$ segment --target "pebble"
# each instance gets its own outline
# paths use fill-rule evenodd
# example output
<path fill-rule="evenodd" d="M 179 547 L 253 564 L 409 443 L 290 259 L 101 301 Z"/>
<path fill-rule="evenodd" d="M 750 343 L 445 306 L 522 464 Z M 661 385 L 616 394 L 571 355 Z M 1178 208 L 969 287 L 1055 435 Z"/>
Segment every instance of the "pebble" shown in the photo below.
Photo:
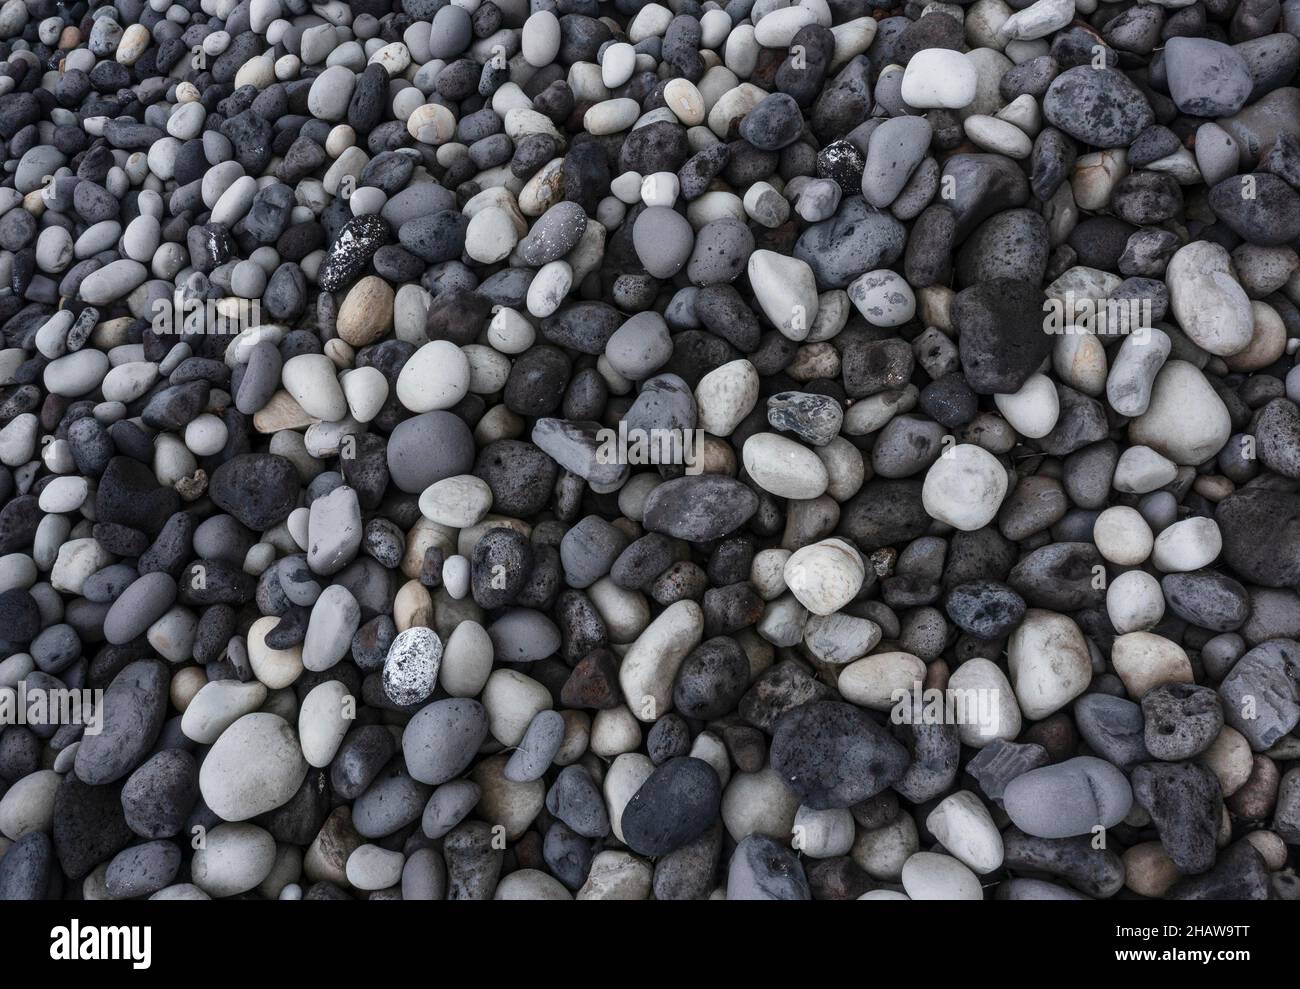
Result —
<path fill-rule="evenodd" d="M 204 847 L 196 851 L 191 866 L 192 877 L 196 886 L 211 897 L 226 897 L 248 892 L 258 886 L 270 873 L 275 864 L 276 850 L 275 840 L 268 831 L 255 825 L 243 823 L 227 823 L 213 828 L 207 835 Z"/>
<path fill-rule="evenodd" d="M 1021 712 L 1032 720 L 1042 720 L 1087 689 L 1092 677 L 1092 663 L 1086 640 L 1078 626 L 1067 616 L 1041 609 L 1029 608 L 1021 623 L 1012 634 L 1007 646 L 1010 677 Z"/>
<path fill-rule="evenodd" d="M 910 106 L 920 110 L 939 108 L 960 110 L 970 105 L 975 100 L 977 89 L 977 72 L 973 64 L 959 52 L 941 48 L 928 48 L 916 52 L 908 61 L 902 78 L 901 99 Z"/>
<path fill-rule="evenodd" d="M 1223 247 L 1209 242 L 1195 241 L 1179 249 L 1169 261 L 1165 274 L 1171 307 L 1181 326 L 1193 342 L 1211 354 L 1229 356 L 1244 350 L 1251 341 L 1254 323 L 1249 300 L 1243 288 L 1232 276 L 1230 255 Z"/>
<path fill-rule="evenodd" d="M 1148 410 L 1130 423 L 1129 437 L 1132 442 L 1150 447 L 1178 464 L 1200 464 L 1226 443 L 1231 433 L 1231 422 L 1227 408 L 1202 373 L 1192 364 L 1179 360 L 1167 361 L 1156 376 Z"/>
<path fill-rule="evenodd" d="M 1105 760 L 1083 756 L 1055 765 L 1031 770 L 1010 781 L 1003 792 L 1003 805 L 1013 823 L 1025 833 L 1041 838 L 1062 838 L 1093 833 L 1096 827 L 1111 828 L 1123 821 L 1132 805 L 1133 793 L 1123 773 Z"/>
<path fill-rule="evenodd" d="M 90 785 L 103 785 L 122 779 L 141 762 L 153 746 L 162 728 L 167 708 L 167 674 L 161 664 L 153 660 L 139 660 L 126 666 L 117 674 L 104 692 L 102 703 L 102 729 L 94 735 L 85 735 L 75 754 L 74 771 L 79 779 Z"/>
<path fill-rule="evenodd" d="M 914 900 L 983 900 L 983 890 L 976 875 L 955 857 L 929 852 L 916 852 L 907 859 L 903 866 L 900 879 L 908 898 Z"/>
<path fill-rule="evenodd" d="M 826 489 L 828 478 L 825 466 L 812 450 L 795 441 L 774 433 L 756 433 L 745 442 L 742 455 L 747 473 L 760 488 L 776 496 L 794 499 L 809 499 L 819 497 Z"/>
<path fill-rule="evenodd" d="M 779 720 L 772 743 L 771 764 L 783 781 L 797 793 L 805 805 L 815 809 L 850 806 L 877 793 L 901 779 L 910 761 L 907 751 L 853 705 L 835 701 L 815 701 L 791 709 Z"/>
<path fill-rule="evenodd" d="M 483 705 L 472 699 L 453 698 L 434 702 L 421 709 L 408 723 L 402 733 L 402 753 L 411 776 L 419 782 L 434 785 L 445 783 L 464 773 L 488 734 L 488 717 Z"/>
<path fill-rule="evenodd" d="M 624 807 L 621 822 L 624 839 L 633 852 L 649 856 L 658 856 L 677 850 L 702 834 L 717 817 L 721 798 L 721 789 L 715 770 L 700 759 L 680 757 L 669 760 L 654 770 Z"/>
<path fill-rule="evenodd" d="M 1170 640 L 1152 632 L 1136 631 L 1117 637 L 1112 646 L 1111 662 L 1131 697 L 1139 700 L 1152 688 L 1163 684 L 1192 682 L 1193 678 L 1189 659 L 1182 648 Z"/>
<path fill-rule="evenodd" d="M 393 640 L 383 664 L 383 686 L 385 694 L 393 703 L 404 706 L 421 702 L 432 694 L 436 685 L 444 646 L 438 635 L 427 627 L 416 626 L 404 630 Z"/>
<path fill-rule="evenodd" d="M 1235 114 L 1247 101 L 1253 86 L 1250 70 L 1241 52 L 1229 45 L 1207 38 L 1173 37 L 1165 50 L 1166 76 L 1171 98 L 1181 112 L 1197 117 L 1220 117 Z"/>
<path fill-rule="evenodd" d="M 1150 816 L 1166 853 L 1181 874 L 1191 875 L 1208 871 L 1216 859 L 1216 842 L 1222 810 L 1222 795 L 1217 779 L 1208 769 L 1193 763 L 1144 763 L 1134 769 L 1132 776 L 1133 798 Z"/>
<path fill-rule="evenodd" d="M 199 786 L 205 804 L 224 820 L 238 822 L 278 808 L 288 802 L 306 777 L 308 769 L 293 728 L 279 716 L 269 713 L 256 712 L 244 715 L 223 731 L 200 767 Z"/>
<path fill-rule="evenodd" d="M 1148 691 L 1142 698 L 1145 744 L 1152 756 L 1167 761 L 1190 759 L 1202 753 L 1214 742 L 1223 727 L 1223 716 L 1218 696 L 1211 688 L 1185 684 L 1166 684 Z"/>
<path fill-rule="evenodd" d="M 1006 471 L 992 454 L 973 444 L 956 444 L 940 456 L 926 473 L 922 493 L 922 501 L 927 513 L 932 517 L 962 531 L 979 530 L 995 517 L 1007 492 L 1008 484 Z"/>
<path fill-rule="evenodd" d="M 1153 122 L 1154 114 L 1148 100 L 1126 75 L 1115 69 L 1080 65 L 1067 69 L 1054 79 L 1043 96 L 1043 112 L 1048 122 L 1081 142 L 1096 147 L 1107 148 L 1129 145 L 1142 130 Z"/>
<path fill-rule="evenodd" d="M 1233 666 L 1218 686 L 1225 722 L 1244 736 L 1255 751 L 1267 750 L 1300 722 L 1300 700 L 1291 684 L 1300 648 L 1294 640 L 1279 638 L 1262 643 L 1245 653 Z"/>
<path fill-rule="evenodd" d="M 769 836 L 760 834 L 750 834 L 736 846 L 728 866 L 726 896 L 727 900 L 804 900 L 811 899 L 807 878 L 798 858 L 788 849 Z"/>
<path fill-rule="evenodd" d="M 871 132 L 862 173 L 862 195 L 871 206 L 882 209 L 894 202 L 925 155 L 932 138 L 932 127 L 926 118 L 915 116 L 901 116 L 887 119 Z"/>
<path fill-rule="evenodd" d="M 784 565 L 782 577 L 793 596 L 812 614 L 822 616 L 834 614 L 856 597 L 866 577 L 866 568 L 861 555 L 848 543 L 839 539 L 829 539 L 799 549 L 791 555 Z"/>

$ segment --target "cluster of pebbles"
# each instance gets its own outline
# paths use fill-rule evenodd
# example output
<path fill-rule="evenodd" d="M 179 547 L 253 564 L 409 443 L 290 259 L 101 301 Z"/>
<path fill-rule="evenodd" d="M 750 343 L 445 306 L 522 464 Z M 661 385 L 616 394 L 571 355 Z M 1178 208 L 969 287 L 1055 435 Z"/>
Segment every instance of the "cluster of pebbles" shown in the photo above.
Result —
<path fill-rule="evenodd" d="M 0 898 L 561 899 L 1300 898 L 1300 370 L 1293 367 L 1300 338 L 1300 0 L 913 0 L 612 0 L 2 0 L 0 21 L 0 703 L 77 694 L 98 699 L 82 722 L 12 721 L 0 731 Z M 696 436 L 692 455 L 647 462 L 601 439 L 619 424 L 644 436 Z"/>

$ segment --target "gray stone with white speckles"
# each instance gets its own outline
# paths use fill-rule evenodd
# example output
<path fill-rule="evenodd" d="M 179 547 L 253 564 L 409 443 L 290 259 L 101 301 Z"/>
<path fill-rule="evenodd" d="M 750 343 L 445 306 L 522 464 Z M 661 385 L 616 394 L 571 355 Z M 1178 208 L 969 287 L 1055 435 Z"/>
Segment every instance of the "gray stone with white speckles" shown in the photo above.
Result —
<path fill-rule="evenodd" d="M 431 696 L 435 688 L 443 650 L 442 641 L 432 629 L 422 626 L 415 626 L 400 633 L 391 646 L 383 667 L 383 682 L 385 693 L 395 704 L 406 706 L 418 703 Z"/>
<path fill-rule="evenodd" d="M 516 248 L 520 259 L 530 266 L 538 267 L 563 257 L 576 246 L 586 229 L 587 217 L 581 205 L 575 202 L 567 201 L 555 204 L 536 220 L 527 236 L 520 241 Z"/>

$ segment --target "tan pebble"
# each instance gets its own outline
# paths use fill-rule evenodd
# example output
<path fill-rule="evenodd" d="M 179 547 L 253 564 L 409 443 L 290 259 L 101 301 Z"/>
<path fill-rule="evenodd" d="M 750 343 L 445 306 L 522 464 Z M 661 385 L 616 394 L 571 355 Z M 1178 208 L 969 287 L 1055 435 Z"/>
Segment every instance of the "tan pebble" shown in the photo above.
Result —
<path fill-rule="evenodd" d="M 840 375 L 840 357 L 833 345 L 827 342 L 820 342 L 799 347 L 792 362 L 784 371 L 794 380 L 803 382 L 821 378 L 834 378 Z"/>
<path fill-rule="evenodd" d="M 323 348 L 324 353 L 339 370 L 351 369 L 355 360 L 355 350 L 351 345 L 339 338 L 335 338 L 326 342 Z"/>
<path fill-rule="evenodd" d="M 1216 774 L 1225 798 L 1232 796 L 1249 780 L 1253 767 L 1253 756 L 1249 743 L 1243 735 L 1231 726 L 1225 725 L 1211 745 L 1195 759 Z"/>
<path fill-rule="evenodd" d="M 564 192 L 563 158 L 556 158 L 546 164 L 525 184 L 518 197 L 518 208 L 524 216 L 539 216 L 556 203 L 562 200 Z"/>
<path fill-rule="evenodd" d="M 1147 842 L 1129 848 L 1122 856 L 1125 869 L 1125 883 L 1132 890 L 1140 895 L 1156 898 L 1163 897 L 1180 877 L 1179 872 L 1159 842 Z"/>
<path fill-rule="evenodd" d="M 115 55 L 116 61 L 124 65 L 133 65 L 144 53 L 151 39 L 149 29 L 140 24 L 132 24 L 126 28 L 119 42 Z"/>
<path fill-rule="evenodd" d="M 407 128 L 410 135 L 419 142 L 435 146 L 440 145 L 450 140 L 454 133 L 456 125 L 456 118 L 447 107 L 436 104 L 426 104 L 416 108 L 407 120 Z"/>
<path fill-rule="evenodd" d="M 417 626 L 432 627 L 434 618 L 433 602 L 428 589 L 417 580 L 410 580 L 400 588 L 395 597 L 393 607 L 393 619 L 398 632 Z"/>
<path fill-rule="evenodd" d="M 173 676 L 170 685 L 170 698 L 173 705 L 179 712 L 184 713 L 195 695 L 208 681 L 203 668 L 199 666 L 190 666 L 177 671 Z"/>
<path fill-rule="evenodd" d="M 554 764 L 562 767 L 575 763 L 587 752 L 591 737 L 592 721 L 591 717 L 587 712 L 579 710 L 564 710 L 560 712 L 565 722 L 565 732 L 560 746 L 553 760 Z"/>
<path fill-rule="evenodd" d="M 336 324 L 339 337 L 353 347 L 363 347 L 377 340 L 392 326 L 394 306 L 394 291 L 383 278 L 372 275 L 363 278 L 349 291 L 339 311 Z"/>
<path fill-rule="evenodd" d="M 443 553 L 445 558 L 456 554 L 455 546 L 456 530 L 420 516 L 407 534 L 405 551 L 400 568 L 405 577 L 416 580 L 420 574 L 426 552 L 431 547 L 437 546 Z"/>
<path fill-rule="evenodd" d="M 199 499 L 207 492 L 208 478 L 206 472 L 200 468 L 192 474 L 181 478 L 174 483 L 173 487 L 185 502 L 190 503 Z"/>
<path fill-rule="evenodd" d="M 739 468 L 733 447 L 724 440 L 713 436 L 706 436 L 701 451 L 697 456 L 698 462 L 701 466 L 701 473 L 716 474 L 735 476 Z"/>
<path fill-rule="evenodd" d="M 1197 478 L 1193 485 L 1194 491 L 1208 500 L 1216 503 L 1226 498 L 1235 491 L 1235 484 L 1229 479 L 1220 475 L 1202 475 Z"/>
<path fill-rule="evenodd" d="M 634 751 L 641 744 L 642 736 L 640 724 L 625 704 L 617 707 L 597 711 L 591 727 L 589 742 L 591 751 L 601 758 L 610 759 L 626 752 Z"/>
<path fill-rule="evenodd" d="M 1194 683 L 1194 677 L 1190 662 L 1182 647 L 1167 638 L 1148 632 L 1132 632 L 1116 638 L 1112 646 L 1111 661 L 1117 674 L 1123 682 L 1131 698 L 1138 701 L 1153 687 L 1171 683 Z"/>
<path fill-rule="evenodd" d="M 506 840 L 514 841 L 521 837 L 543 806 L 546 789 L 543 779 L 519 784 L 504 778 L 504 768 L 509 756 L 502 754 L 482 760 L 469 777 L 480 787 L 481 795 L 475 810 L 475 815 L 493 824 L 504 826 Z"/>
<path fill-rule="evenodd" d="M 945 690 L 948 683 L 950 671 L 946 661 L 939 659 L 928 664 L 923 687 L 926 691 L 932 689 Z"/>
<path fill-rule="evenodd" d="M 265 406 L 254 415 L 254 427 L 259 433 L 272 434 L 286 429 L 295 430 L 303 429 L 317 422 L 317 419 L 308 415 L 286 390 L 281 389 L 276 392 Z"/>
<path fill-rule="evenodd" d="M 1224 362 L 1231 371 L 1246 372 L 1263 369 L 1276 361 L 1285 353 L 1288 335 L 1285 324 L 1275 309 L 1263 302 L 1254 299 L 1251 303 L 1253 322 L 1252 338 L 1246 348 L 1238 353 L 1224 357 Z"/>
<path fill-rule="evenodd" d="M 952 336 L 954 329 L 952 315 L 952 305 L 956 295 L 955 291 L 945 286 L 928 286 L 917 291 L 917 311 L 924 325 L 933 326 Z"/>

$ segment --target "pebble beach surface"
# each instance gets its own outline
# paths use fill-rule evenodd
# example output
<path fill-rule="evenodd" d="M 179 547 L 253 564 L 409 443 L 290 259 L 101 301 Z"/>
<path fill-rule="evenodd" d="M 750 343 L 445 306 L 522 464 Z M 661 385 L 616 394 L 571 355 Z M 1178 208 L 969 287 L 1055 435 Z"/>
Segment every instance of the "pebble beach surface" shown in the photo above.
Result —
<path fill-rule="evenodd" d="M 1300 815 L 1300 0 L 989 0 L 895 4 L 895 0 L 115 0 L 0 0 L 0 790 L 0 899 L 1300 899 Z M 80 719 L 31 717 L 34 700 L 87 696 Z"/>

